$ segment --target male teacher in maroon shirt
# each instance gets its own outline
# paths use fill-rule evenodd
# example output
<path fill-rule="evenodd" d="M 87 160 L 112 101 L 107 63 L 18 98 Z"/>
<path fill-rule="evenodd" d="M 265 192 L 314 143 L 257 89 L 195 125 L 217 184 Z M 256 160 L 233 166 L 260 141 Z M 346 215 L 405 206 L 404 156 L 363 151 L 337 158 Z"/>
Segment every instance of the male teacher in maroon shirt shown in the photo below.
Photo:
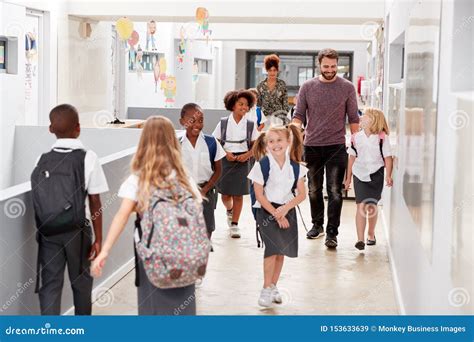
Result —
<path fill-rule="evenodd" d="M 326 184 L 328 199 L 326 238 L 325 245 L 329 248 L 336 248 L 338 231 L 343 201 L 342 197 L 343 181 L 347 164 L 347 156 L 345 142 L 345 131 L 346 115 L 350 126 L 351 133 L 356 133 L 359 129 L 359 121 L 357 101 L 355 89 L 352 83 L 337 75 L 338 53 L 332 49 L 324 49 L 319 52 L 318 57 L 321 75 L 305 82 L 299 90 L 297 106 L 293 118 L 293 122 L 299 125 L 306 122 L 304 145 L 304 156 L 308 169 L 310 206 L 313 225 L 306 238 L 315 239 L 324 235 L 324 217 L 323 182 L 324 174 L 326 170 Z"/>

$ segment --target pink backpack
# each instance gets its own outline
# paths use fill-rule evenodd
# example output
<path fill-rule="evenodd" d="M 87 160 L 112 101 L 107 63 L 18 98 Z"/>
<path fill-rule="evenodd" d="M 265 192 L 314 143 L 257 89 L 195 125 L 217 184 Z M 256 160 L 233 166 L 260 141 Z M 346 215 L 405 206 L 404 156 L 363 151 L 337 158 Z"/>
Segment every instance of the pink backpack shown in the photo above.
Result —
<path fill-rule="evenodd" d="M 140 241 L 136 242 L 136 250 L 139 257 L 142 261 L 148 278 L 152 284 L 159 288 L 174 288 L 187 286 L 193 284 L 205 275 L 207 263 L 211 245 L 208 238 L 201 204 L 193 198 L 191 193 L 176 181 L 172 183 L 172 189 L 156 189 L 150 198 L 148 210 L 143 215 L 141 222 L 142 235 Z"/>

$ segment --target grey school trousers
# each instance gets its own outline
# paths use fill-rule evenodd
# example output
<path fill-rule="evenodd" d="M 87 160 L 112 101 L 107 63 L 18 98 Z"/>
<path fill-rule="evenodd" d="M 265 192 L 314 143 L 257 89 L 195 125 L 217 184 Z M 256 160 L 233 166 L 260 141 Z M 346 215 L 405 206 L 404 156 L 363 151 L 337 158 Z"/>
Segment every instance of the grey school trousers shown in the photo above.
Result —
<path fill-rule="evenodd" d="M 57 235 L 46 237 L 42 235 L 37 237 L 39 245 L 38 259 L 40 271 L 39 293 L 40 307 L 42 315 L 61 315 L 61 298 L 64 281 L 64 271 L 67 264 L 68 273 L 71 284 L 76 315 L 90 315 L 92 306 L 91 301 L 91 296 L 93 280 L 90 274 L 90 261 L 87 260 L 92 241 L 92 232 L 90 226 L 86 226 L 82 234 L 80 230 L 64 233 Z"/>

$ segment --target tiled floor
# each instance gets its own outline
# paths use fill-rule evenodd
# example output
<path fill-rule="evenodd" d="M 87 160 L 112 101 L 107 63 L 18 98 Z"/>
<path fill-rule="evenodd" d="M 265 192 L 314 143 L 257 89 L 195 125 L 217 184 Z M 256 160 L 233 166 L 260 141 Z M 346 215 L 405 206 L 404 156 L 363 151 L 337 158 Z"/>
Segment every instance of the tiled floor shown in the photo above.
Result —
<path fill-rule="evenodd" d="M 294 259 L 286 258 L 279 284 L 284 302 L 269 309 L 261 309 L 257 303 L 259 292 L 263 284 L 263 250 L 257 248 L 255 236 L 255 225 L 249 209 L 250 205 L 246 197 L 241 221 L 242 239 L 231 239 L 228 235 L 223 205 L 219 203 L 216 213 L 217 229 L 213 236 L 213 244 L 215 252 L 211 254 L 206 277 L 197 290 L 198 315 L 313 315 L 344 314 L 387 315 L 398 314 L 387 250 L 386 238 L 380 220 L 376 229 L 377 245 L 368 247 L 362 252 L 355 249 L 356 233 L 354 224 L 355 204 L 351 201 L 345 201 L 344 204 L 337 250 L 328 250 L 324 245 L 324 239 L 307 240 L 303 226 L 299 225 L 299 257 Z M 134 286 L 134 269 L 129 274 L 112 287 L 106 298 L 99 299 L 94 306 L 93 313 L 100 315 L 137 315 L 136 290 Z M 305 201 L 301 206 L 306 224 L 310 228 L 309 202 Z"/>

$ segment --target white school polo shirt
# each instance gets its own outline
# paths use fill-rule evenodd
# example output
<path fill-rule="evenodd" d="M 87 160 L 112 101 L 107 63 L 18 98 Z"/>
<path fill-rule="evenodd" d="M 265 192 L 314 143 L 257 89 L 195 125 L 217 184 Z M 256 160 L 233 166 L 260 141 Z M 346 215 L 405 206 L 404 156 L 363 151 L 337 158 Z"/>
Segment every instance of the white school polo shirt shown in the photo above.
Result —
<path fill-rule="evenodd" d="M 191 176 L 197 184 L 207 183 L 214 173 L 210 160 L 209 149 L 204 137 L 202 131 L 196 142 L 196 146 L 194 147 L 185 135 L 180 139 L 181 143 L 183 162 Z M 220 143 L 214 138 L 216 142 L 216 153 L 214 161 L 220 160 L 226 156 L 226 154 Z"/>
<path fill-rule="evenodd" d="M 257 124 L 257 118 L 256 107 L 254 106 L 245 116 L 247 119 L 252 121 Z M 261 116 L 261 120 L 260 124 L 264 124 L 267 120 L 266 116 L 265 116 L 262 111 Z"/>
<path fill-rule="evenodd" d="M 79 139 L 65 138 L 67 139 L 57 139 L 55 143 L 51 147 L 56 151 L 62 153 L 68 153 L 76 149 L 81 149 L 86 150 L 86 153 L 84 163 L 85 188 L 90 196 L 91 195 L 103 193 L 109 191 L 107 181 L 98 157 L 95 152 L 86 149 Z M 40 157 L 36 160 L 36 166 L 39 161 Z M 67 149 L 69 150 L 62 150 Z"/>
<path fill-rule="evenodd" d="M 231 112 L 227 125 L 226 140 L 237 141 L 243 140 L 247 138 L 247 119 L 245 115 L 237 124 Z M 248 152 L 248 146 L 247 141 L 245 141 L 241 143 L 232 143 L 226 142 L 223 147 L 225 151 L 235 153 Z M 220 140 L 221 138 L 221 123 L 220 120 L 212 134 L 216 138 Z M 251 137 L 251 141 L 255 141 L 258 136 L 258 132 L 256 128 L 256 124 L 254 121 L 253 129 Z"/>
<path fill-rule="evenodd" d="M 367 136 L 363 130 L 354 135 L 354 145 L 357 151 L 357 156 L 352 169 L 353 175 L 363 182 L 367 182 L 371 181 L 370 175 L 374 173 L 384 166 L 384 162 L 381 155 L 379 143 L 380 139 L 378 134 L 372 134 Z M 384 157 L 392 156 L 392 154 L 389 141 L 388 136 L 385 136 L 382 148 Z M 352 147 L 348 147 L 348 155 L 356 156 L 356 153 Z"/>
<path fill-rule="evenodd" d="M 135 202 L 138 202 L 138 186 L 139 178 L 136 174 L 131 174 L 122 184 L 119 189 L 118 193 L 118 197 L 124 198 L 125 199 L 129 199 Z M 202 202 L 202 198 L 199 190 L 194 180 L 190 176 L 189 179 L 191 186 L 198 196 L 197 200 L 200 204 Z M 169 177 L 170 178 L 177 176 L 174 170 L 173 170 Z"/>
<path fill-rule="evenodd" d="M 295 180 L 293 169 L 291 165 L 289 156 L 287 151 L 285 163 L 281 169 L 280 167 L 271 154 L 267 154 L 270 162 L 270 168 L 269 177 L 264 188 L 265 197 L 271 202 L 281 204 L 285 204 L 293 199 L 294 197 L 291 191 Z M 248 176 L 251 181 L 263 185 L 264 183 L 264 179 L 259 162 L 256 162 L 253 167 Z M 300 164 L 299 179 L 305 177 L 308 171 L 306 167 Z M 261 208 L 260 204 L 257 200 L 253 207 L 256 208 Z"/>

